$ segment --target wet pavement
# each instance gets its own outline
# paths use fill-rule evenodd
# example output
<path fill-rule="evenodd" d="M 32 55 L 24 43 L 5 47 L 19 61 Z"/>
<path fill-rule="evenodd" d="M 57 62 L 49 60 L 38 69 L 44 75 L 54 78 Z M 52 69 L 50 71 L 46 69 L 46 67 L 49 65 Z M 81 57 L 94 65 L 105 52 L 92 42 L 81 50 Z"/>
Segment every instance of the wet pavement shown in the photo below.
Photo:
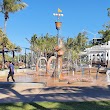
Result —
<path fill-rule="evenodd" d="M 31 71 L 28 71 L 20 73 L 15 73 L 14 78 L 17 84 L 18 83 L 26 83 L 41 82 L 45 83 L 47 87 L 62 86 L 106 86 L 108 85 L 106 77 L 106 74 L 104 73 L 99 73 L 96 79 L 96 71 L 97 71 L 96 69 L 92 69 L 91 74 L 88 73 L 88 70 L 85 70 L 85 72 L 83 75 L 82 72 L 75 72 L 74 74 L 71 72 L 67 73 L 69 74 L 65 73 L 63 75 L 62 80 L 60 80 L 57 78 L 51 77 L 51 74 L 45 74 L 45 72 L 40 72 L 39 76 L 35 70 Z M 7 76 L 7 75 L 3 76 L 0 76 L 0 82 L 6 82 Z M 12 82 L 11 76 L 10 78 L 10 82 Z M 69 85 L 68 83 L 69 81 Z"/>
<path fill-rule="evenodd" d="M 91 76 L 90 74 L 89 76 L 87 71 L 83 77 L 80 71 L 78 74 L 78 72 L 73 75 L 74 74 L 66 74 L 63 76 L 64 80 L 60 80 L 57 78 L 50 77 L 50 75 L 41 74 L 37 75 L 36 72 L 30 72 L 32 73 L 27 72 L 25 73 L 21 73 L 15 74 L 15 83 L 11 82 L 11 78 L 10 77 L 10 82 L 6 82 L 6 76 L 1 76 L 0 79 L 0 103 L 15 102 L 25 102 L 44 101 L 61 101 L 59 102 L 68 101 L 85 101 L 104 100 L 110 100 L 110 85 L 106 80 L 106 74 L 98 74 L 98 79 L 96 79 L 96 70 L 94 73 L 92 70 Z M 68 83 L 69 81 L 69 85 Z"/>

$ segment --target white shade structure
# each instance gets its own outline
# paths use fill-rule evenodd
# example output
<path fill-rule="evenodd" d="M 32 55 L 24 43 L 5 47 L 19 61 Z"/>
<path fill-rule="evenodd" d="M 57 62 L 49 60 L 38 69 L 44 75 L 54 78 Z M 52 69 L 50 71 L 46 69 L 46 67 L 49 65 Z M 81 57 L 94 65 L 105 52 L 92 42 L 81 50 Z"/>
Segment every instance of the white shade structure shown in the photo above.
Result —
<path fill-rule="evenodd" d="M 87 55 L 88 57 L 88 61 L 91 61 L 93 64 L 93 62 L 97 62 L 97 61 L 101 63 L 105 63 L 109 69 L 110 67 L 110 41 L 108 41 L 108 45 L 106 42 L 104 45 L 99 45 L 93 46 L 89 48 L 86 48 L 85 51 L 80 53 L 80 56 Z"/>

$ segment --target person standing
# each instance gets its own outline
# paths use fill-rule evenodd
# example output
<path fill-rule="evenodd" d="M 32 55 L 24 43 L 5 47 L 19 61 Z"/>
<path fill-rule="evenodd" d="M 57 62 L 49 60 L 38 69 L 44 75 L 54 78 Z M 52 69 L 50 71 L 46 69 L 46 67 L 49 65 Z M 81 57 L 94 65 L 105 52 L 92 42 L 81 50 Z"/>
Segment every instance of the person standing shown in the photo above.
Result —
<path fill-rule="evenodd" d="M 15 82 L 14 77 L 14 65 L 10 60 L 9 62 L 9 73 L 7 77 L 7 82 L 9 82 L 9 79 L 10 75 L 13 81 L 14 82 Z"/>
<path fill-rule="evenodd" d="M 98 66 L 97 70 L 96 77 L 96 79 L 98 79 L 99 69 L 100 71 L 101 65 L 102 64 L 98 64 L 97 68 Z"/>

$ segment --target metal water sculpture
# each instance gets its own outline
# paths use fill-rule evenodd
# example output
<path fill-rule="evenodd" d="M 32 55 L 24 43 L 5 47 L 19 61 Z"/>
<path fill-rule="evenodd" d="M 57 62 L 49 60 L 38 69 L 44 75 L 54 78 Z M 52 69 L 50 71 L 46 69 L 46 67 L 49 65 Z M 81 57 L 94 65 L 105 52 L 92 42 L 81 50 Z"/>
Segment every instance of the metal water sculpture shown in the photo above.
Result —
<path fill-rule="evenodd" d="M 39 74 L 39 63 L 41 60 L 45 60 L 45 64 L 47 65 L 47 59 L 44 57 L 40 57 L 37 62 L 36 67 L 37 74 Z M 40 66 L 41 66 L 41 65 L 40 64 Z"/>
<path fill-rule="evenodd" d="M 57 72 L 55 72 L 58 76 L 60 81 L 62 78 L 62 57 L 64 53 L 63 48 L 62 50 L 63 46 L 63 43 L 59 36 L 59 31 L 61 28 L 62 22 L 60 22 L 60 17 L 63 16 L 62 11 L 62 10 L 58 8 L 58 12 L 57 13 L 53 13 L 54 16 L 57 16 L 57 21 L 55 23 L 56 28 L 57 32 L 57 44 L 58 44 L 55 48 L 56 53 L 57 51 Z"/>
<path fill-rule="evenodd" d="M 63 46 L 64 48 L 63 43 L 61 39 L 59 39 L 59 46 L 58 44 L 55 48 L 56 53 L 57 51 L 57 73 L 56 73 L 58 76 L 60 81 L 61 80 L 63 79 L 62 68 L 62 57 L 64 54 Z"/>
<path fill-rule="evenodd" d="M 57 44 L 59 44 L 55 47 L 55 51 L 57 52 L 56 64 L 55 68 L 56 66 L 54 74 L 55 73 L 54 77 L 55 76 L 58 76 L 60 81 L 62 78 L 62 57 L 64 53 L 63 48 L 63 43 L 61 39 L 59 37 L 59 31 L 61 27 L 62 23 L 61 21 L 60 23 L 60 16 L 62 16 L 64 15 L 60 13 L 63 11 L 58 8 L 58 13 L 55 13 L 52 15 L 57 16 L 57 22 L 56 20 L 55 24 L 57 31 Z M 47 75 L 50 68 L 50 64 L 52 60 L 53 59 L 55 58 L 51 57 L 48 61 L 46 65 L 46 71 Z M 39 60 L 36 66 L 36 70 L 38 71 L 39 67 L 38 66 Z"/>
<path fill-rule="evenodd" d="M 55 66 L 56 66 L 56 57 L 55 56 L 51 56 L 48 61 L 46 66 L 46 74 L 49 74 L 50 73 L 51 66 L 50 65 L 52 61 L 55 60 L 55 64 L 53 69 L 55 69 Z M 53 71 L 54 71 L 54 70 Z"/>
<path fill-rule="evenodd" d="M 54 76 L 58 76 L 61 81 L 62 77 L 62 57 L 64 53 L 63 48 L 63 46 L 64 48 L 63 43 L 61 39 L 59 39 L 59 46 L 58 44 L 55 48 L 56 53 L 57 51 L 57 59 L 55 56 L 51 56 L 47 62 L 47 59 L 44 57 L 40 57 L 37 62 L 36 67 L 37 74 L 39 75 L 39 68 L 40 70 L 39 64 L 41 60 L 45 60 L 46 70 L 46 75 Z M 50 73 L 51 65 L 50 65 L 53 60 L 55 60 L 55 64 L 53 69 L 53 73 L 51 75 Z M 53 74 L 55 75 L 52 75 Z"/>
<path fill-rule="evenodd" d="M 50 72 L 51 66 L 50 66 L 52 61 L 55 60 L 55 64 L 53 69 L 52 67 L 54 73 L 55 69 L 56 63 L 56 60 L 57 58 L 55 56 L 51 56 L 48 60 L 47 62 L 47 59 L 44 57 L 40 57 L 37 62 L 36 67 L 36 71 L 38 76 L 40 73 L 39 71 L 43 68 L 41 68 L 40 69 L 41 63 L 39 67 L 39 64 L 41 60 L 45 60 L 45 66 L 46 64 L 45 68 L 46 66 L 45 70 L 46 68 L 46 74 L 44 75 L 48 75 L 51 76 L 53 74 L 49 74 L 52 72 Z"/>

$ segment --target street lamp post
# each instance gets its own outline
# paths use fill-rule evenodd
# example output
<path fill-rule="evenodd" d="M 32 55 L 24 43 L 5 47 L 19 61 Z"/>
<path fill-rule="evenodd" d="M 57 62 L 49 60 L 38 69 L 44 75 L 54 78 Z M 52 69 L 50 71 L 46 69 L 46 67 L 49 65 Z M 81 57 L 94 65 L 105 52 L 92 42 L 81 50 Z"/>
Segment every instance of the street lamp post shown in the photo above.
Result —
<path fill-rule="evenodd" d="M 32 45 L 31 41 L 27 38 L 24 38 L 30 43 L 31 47 L 31 50 L 30 48 L 31 52 L 31 67 L 33 64 L 33 54 L 32 49 Z"/>
<path fill-rule="evenodd" d="M 25 69 L 26 67 L 26 61 L 27 63 L 26 58 L 26 47 L 25 50 Z"/>
<path fill-rule="evenodd" d="M 26 57 L 27 53 L 26 51 L 27 49 L 30 50 L 29 48 L 25 48 L 25 67 L 26 69 L 27 59 Z"/>

